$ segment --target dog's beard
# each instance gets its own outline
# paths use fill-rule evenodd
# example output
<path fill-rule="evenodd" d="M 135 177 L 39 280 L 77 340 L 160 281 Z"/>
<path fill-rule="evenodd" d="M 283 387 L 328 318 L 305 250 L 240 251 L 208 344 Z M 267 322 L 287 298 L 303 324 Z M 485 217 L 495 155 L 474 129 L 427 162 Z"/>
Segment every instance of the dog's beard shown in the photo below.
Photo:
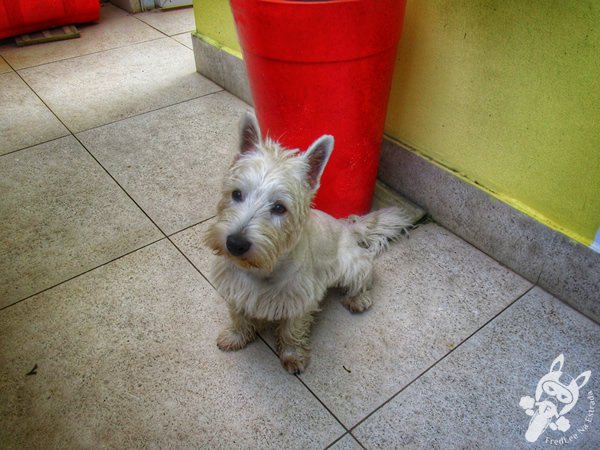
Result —
<path fill-rule="evenodd" d="M 240 256 L 234 256 L 227 249 L 226 244 L 227 236 L 231 233 L 224 227 L 222 222 L 217 222 L 210 227 L 205 236 L 205 243 L 212 250 L 215 255 L 226 257 L 238 267 L 245 270 L 256 270 L 262 272 L 269 273 L 273 271 L 280 257 L 287 252 L 296 243 L 291 241 L 292 233 L 283 233 L 286 239 L 282 241 L 278 239 L 283 235 L 272 227 L 262 227 L 258 226 L 259 230 L 254 230 L 251 225 L 245 229 L 245 236 L 251 244 L 251 246 L 247 253 Z"/>

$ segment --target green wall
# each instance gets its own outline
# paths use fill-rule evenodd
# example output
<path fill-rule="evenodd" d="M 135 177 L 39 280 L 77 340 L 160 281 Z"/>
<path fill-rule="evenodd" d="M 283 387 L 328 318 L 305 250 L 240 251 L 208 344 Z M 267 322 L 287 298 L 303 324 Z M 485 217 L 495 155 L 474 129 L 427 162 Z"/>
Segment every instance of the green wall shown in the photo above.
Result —
<path fill-rule="evenodd" d="M 590 244 L 600 224 L 600 1 L 555 1 L 437 0 L 433 1 L 409 1 L 403 37 L 400 46 L 386 126 L 387 133 L 427 157 L 483 188 L 508 203 L 552 227 L 586 244 Z"/>
<path fill-rule="evenodd" d="M 196 35 L 205 41 L 228 52 L 241 57 L 241 51 L 237 37 L 234 24 L 233 19 L 228 0 L 193 0 L 193 5 L 197 30 Z"/>
<path fill-rule="evenodd" d="M 600 2 L 596 0 L 543 1 L 539 0 L 408 0 L 404 32 L 400 46 L 386 123 L 386 135 L 409 146 L 417 153 L 551 227 L 587 245 L 591 244 L 600 225 Z M 227 0 L 196 0 L 195 5 L 197 28 L 200 37 L 235 54 L 240 53 Z"/>

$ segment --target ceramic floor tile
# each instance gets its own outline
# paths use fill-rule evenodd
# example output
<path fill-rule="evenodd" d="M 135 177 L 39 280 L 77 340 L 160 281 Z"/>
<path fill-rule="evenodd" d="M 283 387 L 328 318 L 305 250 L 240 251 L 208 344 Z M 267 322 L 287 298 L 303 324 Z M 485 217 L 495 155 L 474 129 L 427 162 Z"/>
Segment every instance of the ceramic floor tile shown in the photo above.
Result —
<path fill-rule="evenodd" d="M 345 431 L 297 379 L 282 370 L 276 357 L 261 341 L 254 342 L 244 352 L 224 353 L 215 346 L 216 335 L 226 319 L 226 310 L 212 289 L 167 240 L 163 240 L 0 312 L 0 419 L 0 441 L 7 447 L 28 448 L 323 448 Z M 35 366 L 36 375 L 27 375 Z"/>
<path fill-rule="evenodd" d="M 337 441 L 332 445 L 327 448 L 333 450 L 358 450 L 364 448 L 349 434 L 345 434 L 341 439 Z"/>
<path fill-rule="evenodd" d="M 223 173 L 230 164 L 238 146 L 239 121 L 245 111 L 249 109 L 247 105 L 226 92 L 211 95 L 81 133 L 77 136 L 166 234 L 171 234 L 214 216 L 220 193 Z"/>
<path fill-rule="evenodd" d="M 212 283 L 211 272 L 212 265 L 215 257 L 210 250 L 203 244 L 203 236 L 207 228 L 215 219 L 210 220 L 189 228 L 171 236 L 172 241 L 190 260 L 199 271 Z"/>
<path fill-rule="evenodd" d="M 196 73 L 193 52 L 169 38 L 152 41 L 21 70 L 20 73 L 26 81 L 71 131 L 76 132 L 115 121 L 221 90 L 218 86 Z"/>
<path fill-rule="evenodd" d="M 494 448 L 503 449 L 526 448 L 558 448 L 597 449 L 600 442 L 600 415 L 597 410 L 600 392 L 600 327 L 540 289 L 535 288 L 419 379 L 355 429 L 353 433 L 367 448 Z M 564 425 L 569 423 L 569 429 L 561 431 L 553 420 L 551 425 L 540 414 L 526 415 L 527 397 L 534 398 L 539 381 L 551 371 L 555 360 L 554 375 L 549 375 L 539 386 L 546 385 L 546 390 L 539 389 L 542 402 L 550 391 L 559 392 L 558 379 L 566 386 L 565 403 L 554 401 Z M 563 354 L 562 368 L 558 371 L 561 363 L 558 356 Z M 586 382 L 585 371 L 592 372 Z M 567 405 L 572 405 L 570 411 L 562 409 Z"/>
<path fill-rule="evenodd" d="M 0 157 L 0 210 L 3 216 L 0 225 L 0 308 L 40 291 L 138 248 L 161 237 L 156 228 L 73 137 L 65 137 L 53 141 Z"/>
<path fill-rule="evenodd" d="M 141 22 L 121 9 L 109 4 L 105 4 L 100 8 L 101 14 L 99 23 L 95 24 L 76 25 L 81 34 L 80 38 L 66 40 L 22 47 L 18 47 L 13 43 L 0 46 L 0 54 L 17 70 L 83 55 L 100 52 L 101 51 L 159 38 L 165 37 L 153 28 Z"/>
<path fill-rule="evenodd" d="M 169 36 L 193 31 L 196 29 L 193 8 L 187 6 L 186 8 L 168 9 L 163 10 L 156 9 L 138 14 L 135 17 Z"/>
<path fill-rule="evenodd" d="M 184 32 L 186 33 L 179 34 L 172 36 L 172 38 L 181 43 L 187 47 L 191 49 L 193 49 L 192 35 L 190 32 Z"/>
<path fill-rule="evenodd" d="M 43 142 L 67 135 L 68 131 L 18 75 L 13 72 L 0 74 L 0 155 Z"/>
<path fill-rule="evenodd" d="M 0 74 L 10 72 L 14 71 L 12 69 L 4 59 L 0 56 Z M 190 47 L 191 45 L 191 37 L 190 39 Z"/>
<path fill-rule="evenodd" d="M 318 314 L 312 337 L 312 363 L 301 377 L 309 387 L 347 427 L 351 427 L 404 387 L 530 288 L 531 284 L 435 224 L 427 224 L 411 232 L 410 238 L 399 241 L 377 260 L 373 292 L 374 306 L 364 314 L 351 314 L 340 304 L 334 292 L 325 300 L 322 311 Z"/>

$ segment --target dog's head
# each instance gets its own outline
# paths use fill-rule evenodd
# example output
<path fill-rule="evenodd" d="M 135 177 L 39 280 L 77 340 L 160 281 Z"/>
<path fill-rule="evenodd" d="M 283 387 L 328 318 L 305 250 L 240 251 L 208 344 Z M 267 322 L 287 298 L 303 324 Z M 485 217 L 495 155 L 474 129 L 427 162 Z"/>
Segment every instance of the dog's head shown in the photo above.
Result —
<path fill-rule="evenodd" d="M 285 149 L 272 140 L 262 138 L 254 115 L 246 114 L 242 121 L 240 146 L 223 184 L 222 197 L 218 204 L 216 222 L 208 230 L 205 241 L 215 254 L 227 257 L 240 267 L 247 269 L 253 268 L 270 273 L 279 259 L 297 245 L 314 196 L 317 191 L 322 173 L 333 149 L 333 137 L 325 135 L 317 139 L 305 152 Z"/>

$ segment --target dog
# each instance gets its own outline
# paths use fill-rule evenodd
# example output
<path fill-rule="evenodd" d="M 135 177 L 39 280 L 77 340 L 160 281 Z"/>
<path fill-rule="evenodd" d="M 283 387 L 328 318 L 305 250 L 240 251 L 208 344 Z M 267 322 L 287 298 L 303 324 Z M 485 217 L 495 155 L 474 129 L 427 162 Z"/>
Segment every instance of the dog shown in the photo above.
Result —
<path fill-rule="evenodd" d="M 277 349 L 283 368 L 294 375 L 305 371 L 310 359 L 309 333 L 314 316 L 329 287 L 344 290 L 342 304 L 352 312 L 366 311 L 373 303 L 370 291 L 373 280 L 373 259 L 412 226 L 408 213 L 397 207 L 378 210 L 363 216 L 351 216 L 347 219 L 336 219 L 324 212 L 311 208 L 313 199 L 319 187 L 321 176 L 333 150 L 334 138 L 329 135 L 321 136 L 305 151 L 286 149 L 270 138 L 263 139 L 254 115 L 247 113 L 242 120 L 240 147 L 223 182 L 222 196 L 217 206 L 216 220 L 206 231 L 205 243 L 218 257 L 213 267 L 212 278 L 217 290 L 227 303 L 231 320 L 229 326 L 220 333 L 217 340 L 218 347 L 225 351 L 239 350 L 255 339 L 262 326 L 270 322 L 276 323 Z"/>

